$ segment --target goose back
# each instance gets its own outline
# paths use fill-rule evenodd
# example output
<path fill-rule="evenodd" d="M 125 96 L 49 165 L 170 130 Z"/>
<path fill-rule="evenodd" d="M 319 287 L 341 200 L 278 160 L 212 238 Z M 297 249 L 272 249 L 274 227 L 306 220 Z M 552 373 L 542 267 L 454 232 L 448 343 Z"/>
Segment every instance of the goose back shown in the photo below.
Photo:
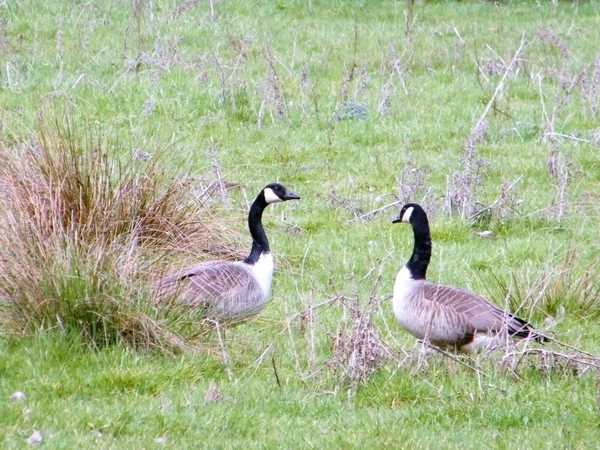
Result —
<path fill-rule="evenodd" d="M 527 328 L 527 322 L 501 309 L 483 297 L 476 294 L 453 286 L 437 285 L 429 283 L 425 288 L 423 294 L 426 297 L 437 303 L 442 303 L 467 319 L 473 326 L 476 332 L 484 332 L 499 333 L 506 330 L 510 336 L 525 337 L 529 335 Z"/>
<path fill-rule="evenodd" d="M 483 297 L 471 292 L 451 286 L 433 284 L 423 279 L 418 280 L 406 279 L 406 274 L 401 271 L 398 275 L 394 291 L 394 313 L 398 321 L 407 331 L 418 339 L 426 340 L 443 349 L 470 351 L 480 347 L 488 346 L 493 338 L 503 333 L 520 338 L 528 338 L 531 333 L 527 322 L 502 310 Z"/>
<path fill-rule="evenodd" d="M 252 266 L 239 262 L 212 261 L 195 265 L 160 280 L 157 287 L 159 296 L 165 298 L 177 296 L 183 304 L 200 308 L 204 316 L 226 322 L 247 320 L 257 314 L 264 308 L 270 293 L 270 282 L 273 270 L 270 276 L 255 277 Z"/>

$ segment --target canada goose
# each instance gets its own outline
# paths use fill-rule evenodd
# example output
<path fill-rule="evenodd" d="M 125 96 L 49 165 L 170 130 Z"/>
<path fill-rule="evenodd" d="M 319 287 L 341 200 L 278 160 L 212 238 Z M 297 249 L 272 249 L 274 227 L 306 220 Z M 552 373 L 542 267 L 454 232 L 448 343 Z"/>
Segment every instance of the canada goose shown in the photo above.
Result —
<path fill-rule="evenodd" d="M 290 200 L 296 200 L 301 198 L 279 183 L 272 183 L 264 187 L 253 202 L 249 211 L 248 220 L 249 231 L 252 237 L 252 247 L 249 256 L 242 261 L 233 262 L 223 261 L 214 261 L 204 262 L 181 270 L 158 281 L 155 285 L 159 298 L 181 293 L 185 304 L 203 308 L 203 315 L 222 324 L 230 324 L 239 323 L 253 317 L 261 311 L 269 298 L 274 269 L 274 263 L 265 232 L 262 225 L 262 213 L 269 204 Z"/>
<path fill-rule="evenodd" d="M 533 331 L 527 322 L 499 308 L 481 296 L 455 287 L 432 284 L 426 280 L 426 273 L 431 255 L 431 238 L 427 215 L 421 206 L 415 203 L 404 204 L 399 216 L 393 223 L 403 222 L 412 224 L 414 236 L 414 249 L 409 261 L 398 273 L 394 284 L 393 301 L 393 309 L 398 322 L 410 333 L 418 339 L 425 340 L 444 350 L 459 350 L 463 352 L 470 352 L 490 346 L 499 335 L 504 332 L 516 339 L 529 338 L 541 343 L 548 339 Z"/>

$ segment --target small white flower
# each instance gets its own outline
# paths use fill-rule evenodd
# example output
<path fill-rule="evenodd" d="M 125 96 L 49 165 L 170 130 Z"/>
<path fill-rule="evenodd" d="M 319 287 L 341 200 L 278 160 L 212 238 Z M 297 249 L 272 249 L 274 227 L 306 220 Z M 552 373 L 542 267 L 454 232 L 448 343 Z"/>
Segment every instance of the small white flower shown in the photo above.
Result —
<path fill-rule="evenodd" d="M 42 442 L 43 438 L 41 432 L 37 430 L 35 430 L 32 435 L 27 438 L 27 444 L 32 445 L 40 445 Z"/>
<path fill-rule="evenodd" d="M 20 402 L 25 400 L 26 399 L 26 395 L 21 391 L 16 391 L 11 395 L 9 396 L 9 400 L 13 402 Z"/>

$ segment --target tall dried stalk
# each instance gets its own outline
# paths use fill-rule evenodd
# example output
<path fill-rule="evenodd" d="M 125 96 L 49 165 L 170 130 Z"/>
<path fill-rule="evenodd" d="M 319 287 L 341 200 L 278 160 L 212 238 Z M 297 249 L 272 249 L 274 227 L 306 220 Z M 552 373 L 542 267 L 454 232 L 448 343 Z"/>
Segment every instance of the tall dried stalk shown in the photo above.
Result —
<path fill-rule="evenodd" d="M 446 193 L 444 198 L 445 208 L 448 213 L 458 213 L 463 220 L 476 214 L 477 199 L 476 191 L 480 184 L 480 170 L 482 163 L 477 154 L 477 144 L 484 139 L 489 128 L 489 123 L 487 117 L 498 97 L 503 91 L 505 87 L 505 81 L 515 65 L 520 61 L 525 41 L 523 36 L 520 44 L 495 89 L 482 114 L 469 133 L 463 152 L 463 170 L 456 173 L 448 179 Z"/>

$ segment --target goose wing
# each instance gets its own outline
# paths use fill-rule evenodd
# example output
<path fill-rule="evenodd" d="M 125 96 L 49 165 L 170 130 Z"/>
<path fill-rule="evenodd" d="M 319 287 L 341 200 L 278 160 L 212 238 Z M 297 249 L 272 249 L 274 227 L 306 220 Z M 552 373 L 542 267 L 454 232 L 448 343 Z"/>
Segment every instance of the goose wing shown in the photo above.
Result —
<path fill-rule="evenodd" d="M 157 292 L 160 297 L 181 296 L 183 303 L 204 309 L 206 316 L 217 318 L 237 318 L 246 317 L 254 314 L 260 310 L 266 301 L 262 289 L 249 270 L 240 263 L 217 261 L 194 265 L 164 278 L 157 283 Z"/>
<path fill-rule="evenodd" d="M 424 296 L 434 302 L 445 306 L 470 322 L 476 331 L 498 333 L 502 331 L 507 331 L 511 335 L 521 337 L 527 337 L 530 333 L 527 322 L 499 308 L 483 297 L 471 292 L 450 286 L 428 284 L 425 288 Z"/>
<path fill-rule="evenodd" d="M 433 344 L 443 349 L 458 348 L 472 341 L 476 331 L 473 325 L 466 315 L 462 314 L 451 306 L 436 298 L 436 292 L 428 290 L 430 283 L 426 283 L 425 289 L 419 291 L 413 299 L 405 312 L 407 320 L 401 322 L 410 333 L 420 339 L 427 339 Z"/>

